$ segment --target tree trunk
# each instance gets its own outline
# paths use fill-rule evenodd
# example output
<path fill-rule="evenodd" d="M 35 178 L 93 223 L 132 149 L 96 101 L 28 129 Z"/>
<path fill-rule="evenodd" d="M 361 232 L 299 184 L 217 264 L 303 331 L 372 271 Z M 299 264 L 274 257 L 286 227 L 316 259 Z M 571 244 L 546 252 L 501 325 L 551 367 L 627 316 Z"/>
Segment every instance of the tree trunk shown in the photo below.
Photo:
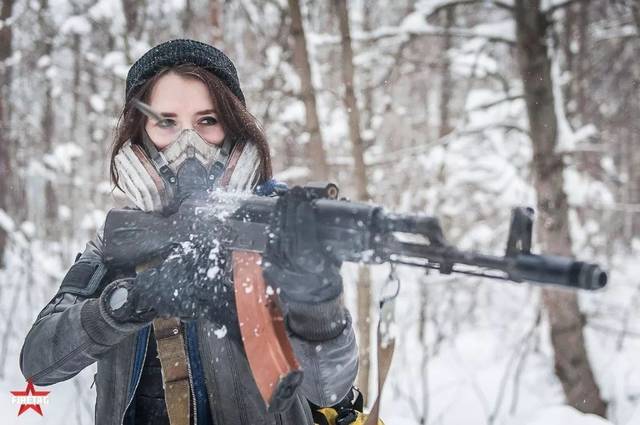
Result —
<path fill-rule="evenodd" d="M 373 132 L 374 105 L 374 100 L 373 96 L 374 88 L 372 85 L 373 73 L 370 65 L 365 67 L 360 74 L 362 83 L 364 87 L 360 87 L 363 99 L 363 129 L 369 133 Z M 377 6 L 370 1 L 365 1 L 362 5 L 362 31 L 368 34 L 373 28 L 372 10 Z M 374 43 L 368 40 L 364 42 L 362 48 L 366 50 L 375 48 Z M 374 142 L 373 137 L 368 137 L 364 141 L 365 147 L 369 147 Z"/>
<path fill-rule="evenodd" d="M 640 2 L 637 1 L 639 0 L 631 0 L 631 7 L 633 19 L 636 26 L 637 33 L 640 37 Z"/>
<path fill-rule="evenodd" d="M 551 66 L 546 43 L 548 24 L 540 9 L 540 0 L 515 0 L 514 15 L 516 20 L 517 52 L 520 72 L 523 83 L 534 153 L 533 164 L 534 183 L 538 198 L 539 234 L 545 252 L 558 255 L 571 256 L 571 240 L 569 232 L 568 203 L 564 189 L 562 156 L 556 152 L 558 123 L 554 108 L 554 97 L 550 70 Z M 592 371 L 585 347 L 583 331 L 584 319 L 580 312 L 576 293 L 546 288 L 543 292 L 543 300 L 549 318 L 552 344 L 555 356 L 555 372 L 562 385 L 568 404 L 583 412 L 592 413 L 605 417 L 606 405 L 602 399 Z"/>
<path fill-rule="evenodd" d="M 122 6 L 125 19 L 125 32 L 123 36 L 124 48 L 126 58 L 129 63 L 132 63 L 134 58 L 131 55 L 131 50 L 129 42 L 129 37 L 133 36 L 139 24 L 138 14 L 138 10 L 141 6 L 138 0 L 122 0 Z"/>
<path fill-rule="evenodd" d="M 329 178 L 329 170 L 327 162 L 317 109 L 315 90 L 313 86 L 312 79 L 311 69 L 307 47 L 299 0 L 288 0 L 289 5 L 291 22 L 291 34 L 294 42 L 293 55 L 294 64 L 300 78 L 301 84 L 301 93 L 303 101 L 305 105 L 306 117 L 306 128 L 309 135 L 309 140 L 307 146 L 307 153 L 312 169 L 312 180 L 327 181 Z"/>
<path fill-rule="evenodd" d="M 13 171 L 9 147 L 11 142 L 10 137 L 9 113 L 10 103 L 5 101 L 8 97 L 10 88 L 10 73 L 8 67 L 5 62 L 12 54 L 12 26 L 7 24 L 12 15 L 13 4 L 13 0 L 3 0 L 0 12 L 0 22 L 5 23 L 0 28 L 0 210 L 9 213 L 11 202 L 11 197 L 10 192 L 13 179 Z M 4 257 L 8 236 L 7 232 L 0 226 L 0 268 L 4 268 Z"/>
<path fill-rule="evenodd" d="M 339 21 L 339 27 L 341 38 L 342 77 L 345 90 L 344 103 L 348 115 L 349 127 L 349 133 L 352 149 L 352 155 L 354 163 L 354 171 L 356 199 L 362 201 L 366 201 L 370 198 L 367 187 L 368 182 L 364 158 L 364 148 L 360 130 L 360 116 L 354 89 L 354 77 L 353 54 L 351 42 L 348 11 L 346 0 L 334 0 Z M 360 367 L 358 379 L 358 386 L 367 392 L 369 387 L 370 361 L 370 320 L 371 290 L 370 273 L 366 267 L 362 267 L 359 272 L 357 292 L 358 300 L 358 329 L 360 345 Z"/>
<path fill-rule="evenodd" d="M 441 24 L 445 31 L 441 52 L 440 69 L 440 81 L 439 122 L 438 135 L 440 139 L 450 133 L 453 129 L 450 121 L 454 82 L 451 67 L 449 52 L 453 44 L 453 38 L 449 30 L 455 25 L 455 4 L 441 10 Z M 418 337 L 423 349 L 421 358 L 420 371 L 420 383 L 422 387 L 421 410 L 419 421 L 421 425 L 428 423 L 429 409 L 429 377 L 428 373 L 429 361 L 429 351 L 427 334 L 428 328 L 428 319 L 427 310 L 429 301 L 428 284 L 429 275 L 427 274 L 424 281 L 419 281 L 419 298 L 421 307 L 419 316 Z M 446 182 L 446 152 L 437 172 L 437 187 L 444 187 Z M 435 204 L 434 213 L 440 216 L 437 206 L 443 204 L 445 194 L 440 192 L 439 199 Z M 444 143 L 443 148 L 447 152 L 448 145 Z M 428 100 L 423 103 L 428 104 Z"/>
<path fill-rule="evenodd" d="M 80 103 L 80 98 L 82 66 L 82 60 L 81 37 L 77 34 L 72 34 L 73 69 L 72 88 L 73 98 L 71 113 L 71 118 L 69 130 L 69 141 L 78 142 L 77 136 L 78 134 L 77 128 L 79 123 L 81 101 Z"/>
<path fill-rule="evenodd" d="M 41 128 L 44 154 L 48 154 L 52 152 L 55 127 L 54 122 L 55 115 L 53 101 L 53 85 L 48 76 L 44 72 L 44 83 L 45 87 L 44 98 L 44 106 L 41 118 Z M 45 185 L 45 237 L 52 240 L 57 240 L 60 234 L 57 221 L 59 205 L 55 188 L 54 183 L 51 179 L 47 178 Z M 40 0 L 40 9 L 38 12 L 38 22 L 45 39 L 43 51 L 43 55 L 51 58 L 53 51 L 53 32 L 50 21 L 50 10 L 48 0 Z"/>
<path fill-rule="evenodd" d="M 73 101 L 71 112 L 71 124 L 69 130 L 69 140 L 75 143 L 82 143 L 85 147 L 82 155 L 88 155 L 91 148 L 87 144 L 87 139 L 91 141 L 91 135 L 80 131 L 80 127 L 86 131 L 88 127 L 87 110 L 83 111 L 82 93 L 83 57 L 83 44 L 81 36 L 77 34 L 72 35 L 73 73 L 72 85 Z M 75 160 L 70 160 L 71 166 L 68 174 L 64 176 L 64 186 L 58 189 L 62 192 L 62 203 L 68 207 L 69 214 L 64 223 L 64 235 L 62 239 L 66 242 L 61 247 L 61 258 L 73 258 L 72 241 L 77 235 L 78 227 L 76 221 L 80 211 L 80 206 L 86 202 L 86 193 L 75 193 L 75 186 L 73 182 L 78 174 L 82 175 L 82 169 L 77 169 Z M 88 136 L 85 140 L 84 133 Z"/>
<path fill-rule="evenodd" d="M 193 9 L 193 5 L 191 0 L 185 0 L 185 4 L 181 16 L 181 29 L 184 37 L 188 37 L 191 31 L 191 27 L 193 23 L 194 14 Z"/>
<path fill-rule="evenodd" d="M 211 29 L 211 41 L 214 46 L 220 47 L 224 45 L 224 41 L 223 22 L 222 18 L 223 16 L 223 8 L 220 0 L 210 0 L 209 10 L 209 14 Z"/>
<path fill-rule="evenodd" d="M 348 12 L 346 0 L 334 0 L 336 7 L 339 20 L 339 25 L 341 37 L 341 51 L 342 73 L 343 82 L 345 91 L 343 99 L 348 116 L 349 126 L 349 134 L 352 147 L 352 154 L 354 161 L 354 171 L 356 194 L 357 199 L 361 201 L 366 201 L 370 198 L 367 187 L 368 182 L 364 160 L 364 150 L 363 143 L 360 132 L 360 116 L 354 89 L 354 75 L 353 54 L 351 42 Z"/>
<path fill-rule="evenodd" d="M 441 79 L 440 102 L 440 119 L 439 136 L 442 137 L 453 131 L 450 120 L 450 104 L 453 97 L 453 84 L 451 70 L 450 71 L 451 63 L 449 56 L 449 51 L 452 45 L 452 36 L 449 30 L 454 24 L 455 14 L 455 10 L 454 6 L 450 6 L 443 9 L 443 26 L 446 32 L 443 38 L 443 44 L 441 62 Z"/>
<path fill-rule="evenodd" d="M 588 55 L 587 49 L 588 47 L 588 33 L 587 28 L 588 22 L 589 6 L 589 2 L 582 2 L 578 4 L 579 11 L 578 22 L 579 50 L 576 60 L 576 93 L 577 111 L 581 119 L 581 124 L 591 122 L 589 111 L 589 100 L 585 89 L 588 83 L 587 59 Z"/>

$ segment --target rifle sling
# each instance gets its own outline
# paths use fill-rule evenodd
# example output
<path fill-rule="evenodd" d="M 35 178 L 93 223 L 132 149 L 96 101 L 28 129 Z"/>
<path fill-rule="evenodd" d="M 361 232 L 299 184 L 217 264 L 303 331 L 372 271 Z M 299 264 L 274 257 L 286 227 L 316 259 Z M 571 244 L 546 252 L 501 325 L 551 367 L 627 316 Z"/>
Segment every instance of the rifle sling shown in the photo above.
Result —
<path fill-rule="evenodd" d="M 380 317 L 377 328 L 377 352 L 378 374 L 378 392 L 374 403 L 369 414 L 366 417 L 364 425 L 375 425 L 380 423 L 379 418 L 380 402 L 384 385 L 390 368 L 394 352 L 395 344 L 395 337 L 392 330 L 395 320 L 395 296 L 385 300 L 381 303 L 380 312 Z"/>
<path fill-rule="evenodd" d="M 161 365 L 163 380 L 165 401 L 171 425 L 190 425 L 191 397 L 188 358 L 186 354 L 182 327 L 179 318 L 158 318 L 153 321 L 154 332 L 157 342 L 157 349 Z"/>

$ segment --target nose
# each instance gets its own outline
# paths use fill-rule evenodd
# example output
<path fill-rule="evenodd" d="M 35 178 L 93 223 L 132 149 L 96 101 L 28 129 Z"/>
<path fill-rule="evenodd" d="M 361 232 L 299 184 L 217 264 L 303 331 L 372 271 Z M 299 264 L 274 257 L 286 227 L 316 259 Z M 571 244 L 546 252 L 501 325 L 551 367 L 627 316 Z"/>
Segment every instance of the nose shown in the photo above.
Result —
<path fill-rule="evenodd" d="M 180 124 L 179 130 L 184 130 L 188 129 L 195 130 L 194 126 L 191 121 L 192 120 L 185 119 L 181 121 Z"/>

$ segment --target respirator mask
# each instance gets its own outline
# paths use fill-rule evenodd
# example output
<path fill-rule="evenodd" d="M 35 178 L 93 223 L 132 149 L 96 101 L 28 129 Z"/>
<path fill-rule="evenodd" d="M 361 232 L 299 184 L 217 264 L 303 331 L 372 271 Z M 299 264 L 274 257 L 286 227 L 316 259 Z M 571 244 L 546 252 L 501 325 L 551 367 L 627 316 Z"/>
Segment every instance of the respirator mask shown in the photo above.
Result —
<path fill-rule="evenodd" d="M 208 143 L 193 129 L 182 129 L 171 143 L 160 150 L 156 148 L 144 130 L 142 145 L 133 144 L 128 140 L 115 157 L 115 164 L 121 187 L 130 200 L 143 211 L 163 211 L 193 192 L 204 191 L 214 188 L 225 168 L 233 144 L 229 138 L 225 139 L 222 144 L 216 145 Z"/>
<path fill-rule="evenodd" d="M 140 145 L 127 141 L 114 158 L 116 171 L 123 190 L 129 199 L 142 211 L 163 211 L 170 210 L 191 193 L 210 190 L 222 185 L 225 189 L 245 191 L 253 189 L 259 178 L 260 155 L 255 144 L 242 140 L 237 141 L 228 136 L 219 144 L 208 143 L 194 128 L 175 129 L 172 142 L 160 149 L 156 148 L 145 129 Z M 134 105 L 149 118 L 158 121 L 165 119 L 143 102 L 135 101 Z"/>

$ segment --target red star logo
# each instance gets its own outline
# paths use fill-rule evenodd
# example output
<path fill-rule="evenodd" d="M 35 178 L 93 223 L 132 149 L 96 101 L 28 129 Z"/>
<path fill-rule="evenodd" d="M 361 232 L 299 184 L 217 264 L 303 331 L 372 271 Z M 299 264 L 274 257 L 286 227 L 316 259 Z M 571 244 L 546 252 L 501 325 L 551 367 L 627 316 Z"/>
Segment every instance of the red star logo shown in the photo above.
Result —
<path fill-rule="evenodd" d="M 27 388 L 23 391 L 11 391 L 11 394 L 17 397 L 40 396 L 47 396 L 51 391 L 36 391 L 33 383 L 29 380 L 27 383 Z M 32 409 L 41 416 L 43 416 L 40 404 L 38 403 L 31 404 L 21 404 L 18 413 L 18 417 L 23 413 L 29 409 Z"/>

